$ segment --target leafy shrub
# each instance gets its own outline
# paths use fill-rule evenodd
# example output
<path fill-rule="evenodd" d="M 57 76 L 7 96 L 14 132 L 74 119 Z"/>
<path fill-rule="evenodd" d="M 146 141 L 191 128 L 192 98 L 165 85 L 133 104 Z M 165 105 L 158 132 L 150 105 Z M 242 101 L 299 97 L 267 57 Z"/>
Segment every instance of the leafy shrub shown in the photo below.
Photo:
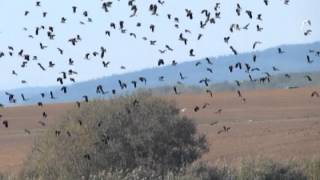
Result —
<path fill-rule="evenodd" d="M 25 165 L 25 169 L 22 174 L 22 177 L 26 177 L 46 179 L 78 179 L 81 177 L 88 179 L 90 174 L 96 174 L 101 171 L 112 172 L 116 172 L 120 170 L 124 172 L 129 172 L 140 167 L 144 169 L 150 169 L 156 175 L 163 175 L 170 171 L 175 173 L 184 167 L 198 159 L 202 154 L 208 150 L 205 137 L 197 135 L 194 123 L 188 118 L 179 116 L 179 110 L 174 103 L 165 101 L 145 93 L 140 93 L 130 96 L 120 97 L 107 101 L 96 101 L 81 105 L 81 108 L 68 113 L 64 118 L 62 124 L 51 130 L 44 136 L 38 139 L 34 146 L 34 150 Z"/>

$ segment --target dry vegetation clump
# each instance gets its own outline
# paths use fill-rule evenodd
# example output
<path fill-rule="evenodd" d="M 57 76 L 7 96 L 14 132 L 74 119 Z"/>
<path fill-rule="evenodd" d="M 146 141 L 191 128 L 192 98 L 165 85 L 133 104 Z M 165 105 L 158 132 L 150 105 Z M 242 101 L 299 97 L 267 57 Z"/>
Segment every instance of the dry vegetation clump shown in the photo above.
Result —
<path fill-rule="evenodd" d="M 259 159 L 244 161 L 243 162 L 235 174 L 235 179 L 240 180 L 250 180 L 248 179 L 257 180 L 306 180 L 308 179 L 304 171 L 303 166 L 299 166 L 296 162 L 279 163 L 271 160 L 261 159 L 257 158 Z"/>
<path fill-rule="evenodd" d="M 314 160 L 310 160 L 305 163 L 305 165 L 304 172 L 306 176 L 307 176 L 309 180 L 320 180 L 320 159 L 312 159 Z"/>

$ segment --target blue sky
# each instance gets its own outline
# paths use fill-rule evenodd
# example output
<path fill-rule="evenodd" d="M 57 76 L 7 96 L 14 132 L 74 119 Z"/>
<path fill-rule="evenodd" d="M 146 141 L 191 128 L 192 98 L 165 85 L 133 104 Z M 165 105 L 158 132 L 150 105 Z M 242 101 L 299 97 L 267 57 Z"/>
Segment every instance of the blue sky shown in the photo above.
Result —
<path fill-rule="evenodd" d="M 14 57 L 6 56 L 0 59 L 0 90 L 24 87 L 57 85 L 56 77 L 61 76 L 60 72 L 72 69 L 80 73 L 75 77 L 77 81 L 81 81 L 133 71 L 146 68 L 155 67 L 159 58 L 163 59 L 168 63 L 174 60 L 180 62 L 194 60 L 209 56 L 218 56 L 230 54 L 230 49 L 223 41 L 223 37 L 231 35 L 230 43 L 240 52 L 252 51 L 252 45 L 255 40 L 264 42 L 256 48 L 260 50 L 283 44 L 292 44 L 313 42 L 320 40 L 320 25 L 318 9 L 320 5 L 320 0 L 291 0 L 289 6 L 283 4 L 283 0 L 270 0 L 270 6 L 265 6 L 262 0 L 233 0 L 227 1 L 207 0 L 195 1 L 177 0 L 171 1 L 167 0 L 163 6 L 159 6 L 159 16 L 151 16 L 148 10 L 149 4 L 157 1 L 137 1 L 138 12 L 136 17 L 130 18 L 131 11 L 124 0 L 114 2 L 109 13 L 105 13 L 101 8 L 101 0 L 71 0 L 65 1 L 41 0 L 41 7 L 35 7 L 35 1 L 27 0 L 1 0 L 0 7 L 0 51 L 8 53 L 8 46 L 12 46 L 16 49 Z M 211 25 L 204 29 L 199 28 L 199 21 L 205 17 L 199 13 L 204 9 L 212 11 L 216 2 L 221 2 L 221 18 L 215 25 Z M 111 61 L 110 68 L 103 68 L 101 60 L 93 57 L 90 61 L 84 59 L 85 53 L 99 50 L 100 46 L 107 47 L 107 61 Z M 33 34 L 36 27 L 42 25 L 55 27 L 56 41 L 49 41 L 44 31 L 39 36 L 32 39 L 28 38 L 28 34 Z M 26 68 L 19 68 L 23 60 L 16 55 L 21 48 L 27 53 L 37 55 L 39 59 L 28 64 Z M 122 34 L 118 31 L 110 30 L 110 22 L 114 22 L 118 25 L 119 20 L 125 21 L 125 28 L 130 32 L 137 33 L 137 39 L 130 37 L 128 33 Z M 249 30 L 231 34 L 228 29 L 232 23 L 237 23 L 243 26 L 250 22 Z M 301 25 L 305 19 L 311 19 L 313 33 L 309 36 L 304 36 Z M 184 35 L 189 38 L 189 46 L 184 46 L 182 42 L 178 41 L 178 36 L 185 29 L 190 29 L 193 33 Z M 175 29 L 173 21 L 168 21 L 166 15 L 169 13 L 180 19 L 180 29 Z M 81 35 L 82 41 L 74 47 L 66 41 L 77 34 Z M 38 61 L 46 67 L 51 60 L 56 64 L 55 68 L 42 71 L 37 65 Z M 80 21 L 86 21 L 82 14 L 86 10 L 94 21 L 81 26 Z M 159 54 L 158 49 L 164 49 L 166 43 L 176 50 L 165 54 Z M 185 9 L 191 9 L 194 14 L 194 21 L 185 18 Z M 238 17 L 235 11 L 236 3 L 240 3 L 243 9 L 242 16 Z M 157 46 L 150 46 L 148 42 L 142 40 L 143 35 L 152 40 L 157 40 Z M 244 12 L 246 10 L 252 10 L 255 18 L 251 21 Z M 189 58 L 189 51 L 192 47 L 195 51 L 196 57 Z M 68 66 L 68 60 L 71 56 L 75 61 L 75 66 Z M 150 33 L 149 24 L 154 24 L 156 28 L 155 33 Z M 40 41 L 49 47 L 44 50 L 40 50 L 39 45 Z M 265 29 L 261 32 L 256 32 L 255 26 L 258 24 Z M 66 51 L 62 57 L 57 51 L 58 46 Z M 255 19 L 256 15 L 262 13 L 263 23 Z M 75 4 L 78 8 L 77 14 L 72 14 L 72 8 Z M 104 34 L 106 29 L 111 31 L 111 37 L 107 38 Z M 67 18 L 66 24 L 59 23 L 62 16 Z M 198 33 L 203 33 L 203 37 L 200 41 L 196 40 Z M 47 18 L 42 18 L 42 11 L 48 12 Z M 139 28 L 135 26 L 137 22 L 141 22 L 143 26 Z M 31 12 L 28 16 L 24 16 L 25 9 Z M 18 76 L 11 75 L 12 69 L 17 72 Z M 121 70 L 120 65 L 125 65 L 127 70 Z M 20 80 L 26 80 L 28 84 L 21 84 Z M 29 31 L 23 31 L 24 26 Z"/>

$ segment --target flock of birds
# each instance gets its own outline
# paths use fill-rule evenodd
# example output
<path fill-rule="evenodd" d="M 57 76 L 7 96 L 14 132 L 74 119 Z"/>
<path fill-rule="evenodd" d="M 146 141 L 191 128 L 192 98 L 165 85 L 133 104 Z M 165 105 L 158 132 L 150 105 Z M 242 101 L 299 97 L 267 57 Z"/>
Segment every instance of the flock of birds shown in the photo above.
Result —
<path fill-rule="evenodd" d="M 130 18 L 134 19 L 143 10 L 148 11 L 150 16 L 165 16 L 168 21 L 173 22 L 173 27 L 181 32 L 177 36 L 177 41 L 189 49 L 189 57 L 196 57 L 196 49 L 190 47 L 190 41 L 195 40 L 199 41 L 206 35 L 201 33 L 195 32 L 191 29 L 185 29 L 180 25 L 184 21 L 197 21 L 195 18 L 195 12 L 191 9 L 185 9 L 185 17 L 178 17 L 173 14 L 161 14 L 159 8 L 165 8 L 167 2 L 159 0 L 150 4 L 148 9 L 141 9 L 137 4 L 135 0 L 129 0 L 127 4 L 130 10 Z M 226 45 L 235 56 L 239 54 L 236 48 L 229 42 L 233 34 L 238 31 L 245 31 L 251 28 L 258 32 L 262 32 L 265 28 L 258 22 L 263 22 L 263 14 L 242 7 L 240 3 L 236 3 L 234 13 L 238 16 L 243 16 L 248 18 L 248 23 L 244 25 L 236 24 L 231 24 L 227 31 L 231 35 L 221 38 L 222 43 Z M 140 37 L 134 32 L 130 32 L 124 21 L 110 23 L 107 30 L 104 31 L 106 37 L 110 37 L 117 31 L 124 35 L 128 35 L 133 38 L 143 40 L 149 45 L 158 49 L 160 55 L 175 51 L 171 44 L 167 44 L 162 48 L 157 47 L 157 40 L 152 39 L 145 36 Z M 40 63 L 37 54 L 30 54 L 23 49 L 19 49 L 13 46 L 9 46 L 5 52 L 0 52 L 0 59 L 5 56 L 22 59 L 21 68 L 27 68 L 30 63 L 36 62 L 40 71 L 46 71 L 51 68 L 54 68 L 58 62 L 51 61 L 47 64 Z M 223 19 L 221 12 L 221 2 L 213 3 L 212 8 L 203 9 L 197 16 L 203 17 L 198 23 L 200 28 L 204 29 L 208 26 L 212 26 Z M 75 83 L 78 72 L 73 69 L 75 61 L 72 57 L 67 57 L 68 61 L 68 65 L 67 70 L 63 71 L 56 76 L 56 81 L 60 87 L 61 92 L 68 95 L 68 83 Z M 266 83 L 271 81 L 271 72 L 263 72 L 264 76 L 257 79 L 253 78 L 249 73 L 261 70 L 258 68 L 253 68 L 253 65 L 249 63 L 238 62 L 235 64 L 231 64 L 226 67 L 231 74 L 237 70 L 244 71 L 248 74 L 249 80 L 255 82 Z M 58 35 L 55 30 L 55 27 L 42 25 L 32 29 L 25 27 L 22 30 L 29 33 L 28 38 L 35 39 L 40 35 L 45 34 L 48 41 L 54 41 Z M 85 60 L 100 59 L 102 68 L 108 68 L 111 63 L 106 57 L 107 48 L 102 46 L 95 51 L 86 53 L 83 56 Z M 119 90 L 126 90 L 130 84 L 134 88 L 138 88 L 139 84 L 148 85 L 148 77 L 140 77 L 130 82 L 126 82 L 118 80 Z M 81 10 L 76 6 L 71 6 L 70 11 L 74 14 L 79 14 L 85 18 L 85 21 L 79 21 L 83 25 L 90 25 L 94 20 L 86 10 Z M 29 100 L 24 93 L 18 95 L 6 91 L 5 94 L 8 98 L 9 103 L 17 103 L 18 100 L 27 101 Z M 101 10 L 108 14 L 116 2 L 104 0 L 101 0 Z M 213 91 L 208 88 L 210 84 L 210 78 L 205 77 L 198 82 L 205 87 L 205 92 L 211 97 L 213 97 Z M 111 93 L 114 95 L 118 93 L 116 89 L 107 90 L 99 83 L 95 88 L 97 94 L 106 94 Z M 78 34 L 65 41 L 75 47 L 85 38 Z M 136 28 L 148 28 L 151 33 L 156 33 L 158 27 L 154 23 L 145 27 L 142 22 L 136 22 Z M 303 35 L 308 36 L 312 33 L 311 24 L 313 23 L 309 20 L 305 20 L 304 25 Z M 168 62 L 161 58 L 156 61 L 157 66 L 171 65 L 175 66 L 179 63 L 175 60 Z M 47 97 L 53 100 L 57 98 L 53 90 L 49 92 L 44 92 L 38 95 L 43 99 Z M 310 50 L 306 57 L 306 63 L 313 63 L 310 54 L 314 54 L 316 56 L 320 56 L 320 50 Z M 76 107 L 80 107 L 82 103 L 90 101 L 88 95 L 84 94 L 76 103 Z M 206 57 L 206 62 L 208 66 L 206 70 L 213 74 L 213 60 Z M 64 58 L 67 50 L 60 47 L 56 49 L 57 54 Z M 44 42 L 39 42 L 39 51 L 44 51 L 50 47 Z M 172 90 L 177 96 L 182 93 L 177 85 L 173 85 Z M 237 95 L 243 102 L 247 101 L 240 90 L 236 90 Z M 209 106 L 209 103 L 202 106 L 195 106 L 193 110 L 196 112 Z M 257 50 L 255 49 L 264 42 L 256 41 L 252 45 L 252 51 Z M 180 80 L 178 84 L 183 82 L 187 77 L 179 71 Z M 68 23 L 68 17 L 60 17 L 60 24 Z M 277 52 L 280 56 L 285 53 L 287 53 L 285 49 L 278 48 Z M 40 9 L 44 6 L 41 1 L 36 1 L 35 6 Z M 320 97 L 318 90 L 311 93 L 311 97 Z M 3 127 L 8 128 L 9 124 L 8 120 L 2 120 Z M 257 54 L 252 54 L 252 63 L 256 62 L 258 58 Z M 19 76 L 18 70 L 12 70 L 12 76 Z M 224 127 L 219 133 L 229 131 L 231 127 Z M 260 0 L 267 7 L 271 0 Z M 31 12 L 27 10 L 22 14 L 27 18 Z M 46 18 L 49 12 L 43 11 L 41 17 Z M 282 0 L 284 5 L 290 5 L 290 0 Z M 312 77 L 306 74 L 305 79 L 312 82 Z M 47 120 L 48 114 L 43 111 L 42 117 Z M 165 75 L 159 77 L 159 81 L 164 81 Z M 44 106 L 43 101 L 36 104 L 40 107 Z M 280 71 L 277 67 L 273 65 L 273 71 Z M 240 87 L 241 81 L 235 81 L 236 85 Z M 21 80 L 21 84 L 26 84 L 28 80 Z M 42 126 L 47 124 L 43 121 L 38 121 Z M 215 112 L 221 115 L 222 108 Z M 258 24 L 252 26 L 254 19 Z M 201 62 L 197 62 L 194 66 L 199 66 Z M 126 69 L 126 66 L 122 65 L 120 69 Z M 291 78 L 289 74 L 285 74 L 286 78 Z M 30 130 L 24 130 L 29 134 Z M 3 117 L 0 114 L 0 121 Z M 197 35 L 192 39 L 192 35 Z M 59 131 L 55 133 L 59 136 Z M 1 108 L 4 105 L 0 104 Z"/>

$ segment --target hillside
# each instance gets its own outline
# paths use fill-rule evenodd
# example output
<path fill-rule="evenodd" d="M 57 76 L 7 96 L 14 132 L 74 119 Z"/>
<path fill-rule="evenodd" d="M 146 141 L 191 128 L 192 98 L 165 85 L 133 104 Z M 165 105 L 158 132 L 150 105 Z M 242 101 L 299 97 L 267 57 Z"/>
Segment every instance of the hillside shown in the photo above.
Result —
<path fill-rule="evenodd" d="M 146 69 L 131 73 L 116 75 L 74 84 L 68 87 L 68 94 L 64 94 L 60 91 L 60 87 L 36 88 L 28 88 L 6 91 L 17 96 L 17 104 L 33 104 L 39 101 L 50 103 L 65 102 L 80 100 L 83 95 L 87 95 L 91 98 L 107 98 L 111 96 L 111 90 L 114 89 L 119 93 L 131 92 L 134 88 L 130 82 L 133 80 L 139 81 L 139 77 L 147 77 L 147 85 L 138 81 L 138 88 L 150 88 L 167 87 L 175 85 L 179 81 L 185 86 L 203 86 L 203 84 L 198 84 L 200 80 L 206 77 L 210 79 L 210 84 L 218 90 L 231 89 L 235 86 L 229 83 L 236 80 L 243 81 L 248 80 L 248 74 L 243 70 L 237 70 L 232 73 L 229 72 L 229 65 L 233 65 L 238 62 L 250 64 L 251 68 L 259 68 L 260 71 L 249 72 L 253 78 L 257 78 L 265 76 L 264 72 L 268 72 L 273 76 L 272 79 L 278 79 L 267 86 L 277 88 L 281 88 L 289 86 L 303 86 L 311 84 L 306 82 L 304 78 L 305 72 L 309 75 L 320 70 L 320 58 L 314 53 L 310 53 L 309 50 L 316 50 L 320 49 L 320 42 L 310 43 L 312 44 L 288 45 L 281 46 L 258 52 L 254 52 L 257 56 L 257 61 L 253 63 L 251 53 L 246 53 L 235 56 L 233 55 L 210 58 L 212 64 L 208 64 L 205 59 L 182 63 L 175 66 L 169 65 L 158 68 Z M 97 85 L 102 85 L 108 93 L 103 96 L 95 94 Z M 0 103 L 8 105 L 8 99 L 4 92 L 0 92 Z M 301 73 L 297 75 L 292 75 L 291 79 L 274 76 L 285 73 Z M 120 80 L 128 85 L 127 91 L 121 91 L 117 80 Z M 246 82 L 244 87 L 251 88 L 256 88 L 262 84 L 256 83 Z M 28 102 L 22 102 L 20 95 L 22 92 L 28 98 Z M 52 101 L 48 96 L 50 91 L 54 92 L 56 99 Z M 313 77 L 315 84 L 319 84 L 318 76 L 317 72 Z M 48 97 L 41 99 L 40 92 L 45 92 Z M 306 55 L 309 55 L 313 63 L 307 63 Z M 283 54 L 278 54 L 279 47 L 286 52 Z M 182 81 L 179 75 L 180 71 L 186 78 Z M 206 70 L 207 68 L 212 68 L 213 74 Z M 164 77 L 164 81 L 159 81 L 160 76 Z M 274 66 L 280 71 L 272 71 Z M 201 63 L 197 66 L 195 64 L 199 62 Z"/>

